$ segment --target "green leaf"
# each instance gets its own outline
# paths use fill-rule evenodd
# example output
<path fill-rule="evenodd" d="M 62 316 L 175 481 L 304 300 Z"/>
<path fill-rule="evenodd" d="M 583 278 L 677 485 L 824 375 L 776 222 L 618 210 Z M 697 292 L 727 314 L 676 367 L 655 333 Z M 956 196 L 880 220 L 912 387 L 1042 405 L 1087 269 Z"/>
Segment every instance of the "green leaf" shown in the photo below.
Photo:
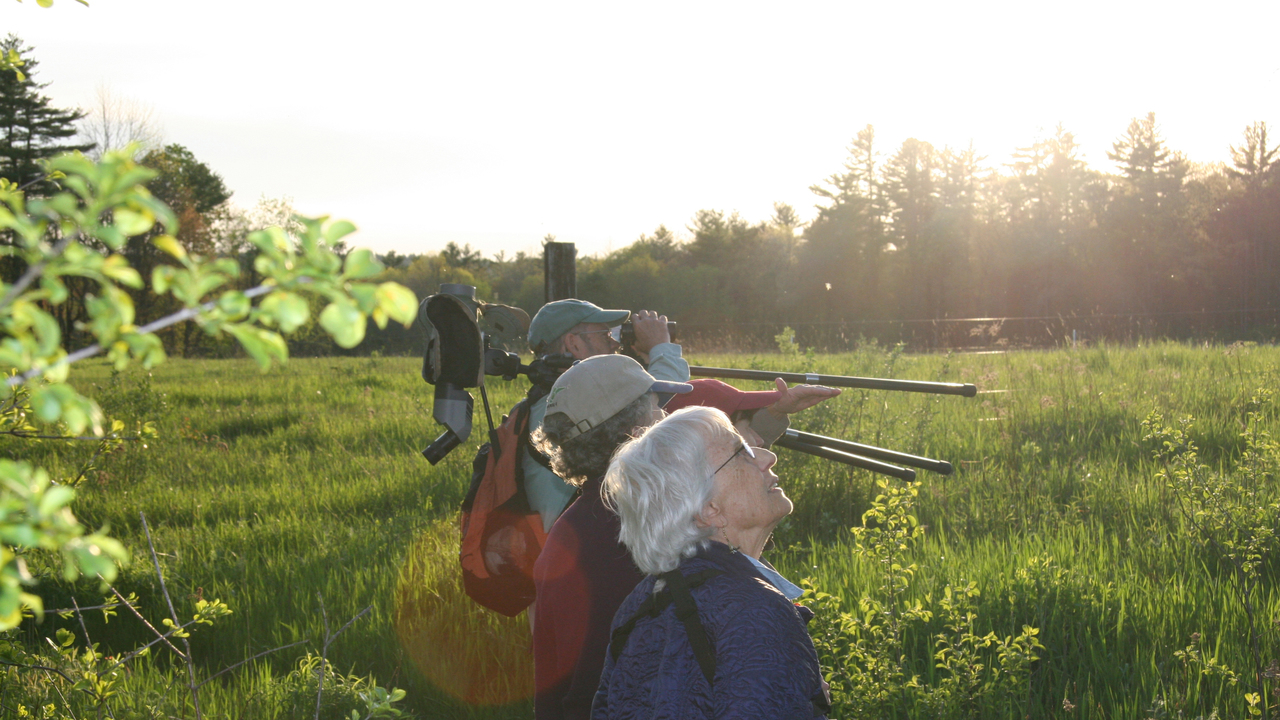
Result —
<path fill-rule="evenodd" d="M 100 433 L 99 423 L 101 419 L 100 410 L 87 398 L 71 393 L 71 397 L 63 402 L 62 420 L 71 434 L 77 435 L 91 429 L 96 434 Z"/>
<path fill-rule="evenodd" d="M 251 308 L 251 303 L 249 299 L 243 292 L 237 291 L 227 291 L 218 299 L 218 307 L 232 319 L 238 319 L 243 317 L 248 314 Z"/>
<path fill-rule="evenodd" d="M 24 547 L 37 547 L 40 543 L 40 536 L 31 525 L 22 524 L 14 525 L 0 525 L 0 542 L 10 545 Z"/>
<path fill-rule="evenodd" d="M 183 247 L 176 238 L 170 235 L 162 235 L 155 238 L 152 242 L 157 248 L 180 260 L 186 258 L 187 254 Z"/>
<path fill-rule="evenodd" d="M 60 419 L 62 412 L 62 404 L 55 390 L 56 386 L 36 389 L 30 396 L 30 402 L 32 409 L 40 420 L 46 423 L 53 423 Z"/>
<path fill-rule="evenodd" d="M 114 223 L 121 233 L 127 236 L 135 236 L 147 232 L 155 223 L 154 215 L 147 211 L 139 212 L 125 208 L 119 208 L 114 211 Z"/>
<path fill-rule="evenodd" d="M 125 244 L 126 236 L 113 226 L 107 226 L 103 225 L 92 229 L 91 234 L 99 239 L 109 247 L 113 249 L 119 249 Z"/>
<path fill-rule="evenodd" d="M 103 275 L 117 282 L 132 288 L 141 288 L 143 283 L 140 275 L 137 270 L 130 266 L 123 256 L 113 254 L 104 260 L 101 270 Z"/>
<path fill-rule="evenodd" d="M 344 276 L 351 279 L 360 279 L 379 274 L 384 268 L 371 250 L 361 248 L 350 253 L 346 258 L 344 272 Z"/>
<path fill-rule="evenodd" d="M 0 586 L 0 629 L 6 630 L 16 626 L 22 619 L 20 606 L 23 595 L 16 585 L 6 585 Z"/>
<path fill-rule="evenodd" d="M 310 309 L 306 300 L 296 294 L 283 291 L 276 291 L 267 296 L 262 303 L 262 310 L 272 317 L 284 333 L 291 333 L 306 322 L 309 317 Z"/>
<path fill-rule="evenodd" d="M 332 302 L 321 314 L 319 318 L 320 324 L 333 338 L 340 347 L 349 348 L 356 346 L 363 340 L 365 334 L 366 322 L 365 316 L 347 300 Z"/>
<path fill-rule="evenodd" d="M 339 220 L 328 225 L 325 229 L 323 235 L 325 239 L 331 246 L 335 244 L 344 237 L 356 231 L 356 227 L 348 221 L 344 220 Z"/>
<path fill-rule="evenodd" d="M 172 283 L 175 271 L 173 267 L 161 265 L 154 268 L 152 274 L 152 286 L 157 294 L 162 294 L 167 293 Z"/>
<path fill-rule="evenodd" d="M 245 350 L 258 364 L 261 370 L 269 369 L 271 363 L 270 357 L 264 344 L 257 336 L 250 327 L 236 324 L 227 325 L 224 329 L 235 338 Z"/>
<path fill-rule="evenodd" d="M 418 299 L 412 291 L 405 287 L 396 283 L 389 282 L 378 285 L 376 294 L 378 305 L 390 318 L 408 327 L 414 320 L 419 307 Z"/>
<path fill-rule="evenodd" d="M 68 504 L 75 497 L 75 492 L 69 487 L 62 485 L 59 485 L 48 488 L 43 494 L 39 502 L 38 509 L 41 516 L 47 517 L 53 514 Z"/>
<path fill-rule="evenodd" d="M 376 286 L 369 283 L 349 283 L 347 289 L 351 297 L 355 302 L 357 308 L 363 313 L 369 313 L 377 306 L 376 291 Z"/>
<path fill-rule="evenodd" d="M 70 557 L 74 559 L 75 567 L 82 574 L 91 578 L 101 574 L 104 578 L 114 576 L 116 572 L 116 567 L 111 557 L 98 545 L 81 541 L 68 544 Z M 74 580 L 76 574 L 69 570 L 63 574 L 68 581 Z M 64 547 L 64 554 L 68 549 Z"/>
<path fill-rule="evenodd" d="M 128 552 L 120 541 L 106 535 L 101 532 L 97 532 L 85 538 L 86 543 L 97 546 L 101 552 L 123 565 L 128 564 L 130 557 Z M 114 567 L 109 575 L 103 575 L 108 580 L 113 580 L 115 576 Z"/>
<path fill-rule="evenodd" d="M 46 274 L 41 277 L 40 281 L 42 289 L 47 293 L 49 302 L 56 304 L 60 304 L 68 298 L 69 294 L 67 287 L 60 279 L 55 276 Z"/>
<path fill-rule="evenodd" d="M 238 340 L 248 354 L 255 359 L 263 371 L 269 369 L 273 360 L 283 361 L 287 359 L 287 347 L 281 337 L 273 332 L 241 323 L 225 325 L 224 329 Z"/>
<path fill-rule="evenodd" d="M 61 333 L 59 325 L 53 317 L 44 311 L 33 308 L 29 315 L 37 342 L 37 351 L 41 357 L 48 357 L 54 354 L 60 346 L 61 340 Z"/>

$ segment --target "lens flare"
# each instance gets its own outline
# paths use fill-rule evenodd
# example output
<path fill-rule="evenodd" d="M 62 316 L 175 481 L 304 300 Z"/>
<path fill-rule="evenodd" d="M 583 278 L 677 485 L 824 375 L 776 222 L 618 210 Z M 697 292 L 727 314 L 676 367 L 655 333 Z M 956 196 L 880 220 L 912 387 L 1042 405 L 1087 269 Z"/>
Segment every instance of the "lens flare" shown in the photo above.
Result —
<path fill-rule="evenodd" d="M 463 591 L 457 558 L 458 530 L 454 521 L 442 521 L 424 532 L 408 553 L 397 581 L 395 619 L 397 638 L 419 673 L 435 686 L 457 699 L 473 705 L 495 706 L 527 701 L 533 694 L 533 664 L 530 627 L 525 613 L 510 619 L 478 606 Z"/>

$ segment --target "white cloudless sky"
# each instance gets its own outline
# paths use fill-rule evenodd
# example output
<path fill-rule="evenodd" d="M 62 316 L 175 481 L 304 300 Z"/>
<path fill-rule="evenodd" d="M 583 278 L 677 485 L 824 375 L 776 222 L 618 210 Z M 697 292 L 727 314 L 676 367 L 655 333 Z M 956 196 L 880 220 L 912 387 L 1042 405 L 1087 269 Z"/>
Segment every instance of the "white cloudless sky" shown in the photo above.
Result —
<path fill-rule="evenodd" d="M 493 252 L 538 252 L 545 234 L 578 244 L 580 256 L 620 248 L 662 223 L 681 234 L 698 208 L 736 211 L 752 222 L 770 217 L 774 201 L 788 202 L 809 219 L 817 198 L 807 189 L 840 169 L 856 131 L 871 123 L 886 155 L 910 136 L 955 149 L 972 145 L 995 167 L 1060 124 L 1075 134 L 1092 166 L 1110 170 L 1106 152 L 1132 119 L 1153 111 L 1167 144 L 1197 162 L 1225 162 L 1248 124 L 1261 120 L 1280 127 L 1280 54 L 1274 50 L 1280 3 L 1273 1 L 1163 2 L 940 2 L 581 2 L 350 2 L 283 0 L 90 0 L 91 7 L 60 0 L 51 8 L 0 0 L 0 33 L 14 33 L 35 49 L 36 79 L 59 107 L 90 106 L 98 87 L 152 107 L 167 142 L 183 144 L 223 177 L 241 207 L 265 197 L 291 197 L 298 211 L 350 219 L 360 227 L 355 244 L 406 253 L 438 251 L 450 240 Z"/>

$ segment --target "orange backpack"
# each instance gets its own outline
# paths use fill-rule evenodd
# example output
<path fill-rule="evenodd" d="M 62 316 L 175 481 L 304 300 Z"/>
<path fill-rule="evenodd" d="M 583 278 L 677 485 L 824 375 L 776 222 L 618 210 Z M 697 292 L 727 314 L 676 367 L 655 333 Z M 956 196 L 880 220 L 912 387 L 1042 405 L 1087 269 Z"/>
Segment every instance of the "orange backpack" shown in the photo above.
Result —
<path fill-rule="evenodd" d="M 533 565 L 547 540 L 541 516 L 530 508 L 524 485 L 522 450 L 529 447 L 532 457 L 545 464 L 545 456 L 528 446 L 530 405 L 544 394 L 535 386 L 491 434 L 491 441 L 481 445 L 473 462 L 473 475 L 469 490 L 462 504 L 460 521 L 461 541 L 460 555 L 465 591 L 476 602 L 506 616 L 516 616 L 534 601 Z"/>

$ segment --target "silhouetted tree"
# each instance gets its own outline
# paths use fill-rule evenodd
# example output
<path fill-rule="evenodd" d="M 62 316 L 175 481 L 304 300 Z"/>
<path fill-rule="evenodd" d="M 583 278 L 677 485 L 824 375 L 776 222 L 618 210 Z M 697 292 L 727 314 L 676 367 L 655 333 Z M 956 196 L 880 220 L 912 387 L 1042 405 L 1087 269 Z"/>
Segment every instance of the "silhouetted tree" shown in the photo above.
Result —
<path fill-rule="evenodd" d="M 869 124 L 859 132 L 852 143 L 842 171 L 829 176 L 824 185 L 811 185 L 810 190 L 826 202 L 818 206 L 818 215 L 804 231 L 805 244 L 799 258 L 801 285 L 807 311 L 829 320 L 885 317 L 890 303 L 881 294 L 882 268 L 888 242 L 886 235 L 887 204 L 879 176 L 879 154 L 876 149 L 874 128 Z"/>
<path fill-rule="evenodd" d="M 1242 145 L 1230 147 L 1233 163 L 1224 171 L 1234 184 L 1225 200 L 1213 215 L 1209 232 L 1227 262 L 1222 269 L 1236 280 L 1223 290 L 1234 296 L 1235 308 L 1244 310 L 1280 307 L 1280 227 L 1280 147 L 1269 147 L 1267 124 L 1258 121 L 1245 128 Z"/>
<path fill-rule="evenodd" d="M 1039 315 L 1086 308 L 1089 304 L 1080 294 L 1087 285 L 1085 268 L 1091 264 L 1091 240 L 1088 236 L 1093 219 L 1086 188 L 1096 177 L 1087 168 L 1072 134 L 1059 125 L 1053 134 L 1017 151 L 1012 164 L 1013 178 L 1004 188 L 1010 246 L 1007 250 L 1011 261 L 1011 287 L 1018 314 Z"/>
<path fill-rule="evenodd" d="M 1181 190 L 1190 166 L 1183 156 L 1166 148 L 1156 125 L 1154 112 L 1144 118 L 1133 120 L 1124 135 L 1116 140 L 1108 157 L 1119 165 L 1122 177 L 1108 216 L 1108 233 L 1112 256 L 1125 280 L 1120 286 L 1123 309 L 1150 312 L 1186 307 L 1187 262 L 1192 256 L 1188 228 L 1184 225 L 1186 200 Z"/>
<path fill-rule="evenodd" d="M 944 252 L 934 219 L 938 208 L 939 159 L 931 144 L 909 137 L 885 166 L 883 182 L 892 220 L 889 236 L 899 260 L 896 281 L 900 306 L 906 317 L 925 318 L 933 316 L 940 301 L 936 258 Z"/>
<path fill-rule="evenodd" d="M 45 173 L 39 162 L 65 152 L 89 150 L 93 145 L 68 141 L 76 135 L 75 123 L 85 116 L 81 112 L 53 108 L 50 99 L 39 92 L 49 84 L 36 83 L 34 77 L 38 62 L 32 57 L 32 48 L 25 46 L 16 35 L 11 34 L 0 43 L 0 52 L 7 54 L 14 49 L 23 57 L 22 77 L 11 71 L 0 73 L 0 176 L 26 188 L 25 192 L 31 197 L 47 194 L 56 186 L 42 179 Z"/>

